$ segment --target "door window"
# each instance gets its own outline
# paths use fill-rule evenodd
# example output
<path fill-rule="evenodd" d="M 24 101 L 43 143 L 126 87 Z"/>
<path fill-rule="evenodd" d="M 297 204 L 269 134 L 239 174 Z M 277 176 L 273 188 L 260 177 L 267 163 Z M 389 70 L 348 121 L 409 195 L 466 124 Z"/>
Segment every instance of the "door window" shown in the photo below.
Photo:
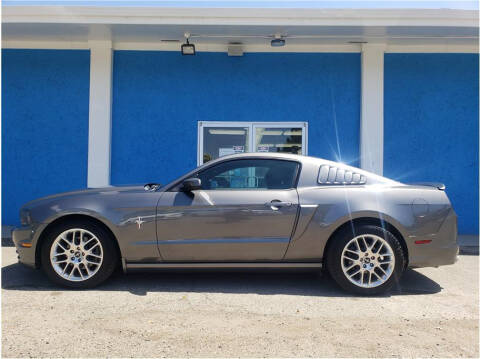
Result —
<path fill-rule="evenodd" d="M 307 133 L 308 127 L 306 122 L 270 122 L 266 123 L 254 122 L 199 122 L 198 133 L 198 165 L 223 156 L 237 153 L 252 152 L 289 153 L 307 155 Z"/>
<path fill-rule="evenodd" d="M 299 166 L 298 162 L 282 160 L 258 159 L 246 159 L 244 160 L 235 160 L 224 162 L 206 169 L 197 175 L 202 181 L 202 189 L 206 190 L 245 189 L 287 189 L 294 188 Z"/>

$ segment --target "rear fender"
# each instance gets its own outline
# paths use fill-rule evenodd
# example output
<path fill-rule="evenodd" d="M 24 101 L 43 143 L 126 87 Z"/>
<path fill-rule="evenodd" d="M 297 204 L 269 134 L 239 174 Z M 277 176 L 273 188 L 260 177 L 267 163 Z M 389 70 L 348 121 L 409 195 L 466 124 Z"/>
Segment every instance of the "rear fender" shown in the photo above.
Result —
<path fill-rule="evenodd" d="M 317 206 L 315 207 L 311 206 L 306 208 L 301 207 L 297 228 L 285 256 L 285 260 L 298 260 L 302 259 L 311 260 L 321 260 L 328 240 L 337 229 L 346 223 L 359 219 L 374 219 L 386 222 L 393 226 L 404 236 L 406 232 L 403 227 L 397 220 L 386 214 L 376 211 L 359 211 L 344 215 L 331 220 L 325 214 L 326 212 Z"/>

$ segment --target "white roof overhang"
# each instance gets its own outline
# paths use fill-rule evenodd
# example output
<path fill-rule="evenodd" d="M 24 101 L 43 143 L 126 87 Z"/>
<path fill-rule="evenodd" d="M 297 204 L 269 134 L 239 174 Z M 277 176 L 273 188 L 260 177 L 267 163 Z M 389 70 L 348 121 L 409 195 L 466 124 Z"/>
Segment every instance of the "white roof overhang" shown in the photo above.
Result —
<path fill-rule="evenodd" d="M 317 8 L 265 8 L 227 7 L 115 6 L 19 6 L 9 5 L 3 7 L 2 21 L 3 47 L 14 47 L 13 43 L 48 42 L 68 42 L 82 47 L 81 43 L 99 39 L 110 39 L 117 48 L 150 48 L 152 44 L 160 48 L 179 48 L 173 41 L 183 41 L 183 35 L 186 31 L 192 35 L 192 41 L 206 48 L 225 45 L 230 42 L 241 42 L 246 46 L 269 47 L 269 39 L 276 34 L 284 35 L 293 52 L 295 47 L 323 45 L 350 46 L 363 42 L 383 43 L 387 45 L 422 46 L 426 44 L 448 46 L 463 46 L 477 51 L 479 27 L 478 10 L 438 9 L 349 9 Z M 289 51 L 286 46 L 279 51 Z"/>

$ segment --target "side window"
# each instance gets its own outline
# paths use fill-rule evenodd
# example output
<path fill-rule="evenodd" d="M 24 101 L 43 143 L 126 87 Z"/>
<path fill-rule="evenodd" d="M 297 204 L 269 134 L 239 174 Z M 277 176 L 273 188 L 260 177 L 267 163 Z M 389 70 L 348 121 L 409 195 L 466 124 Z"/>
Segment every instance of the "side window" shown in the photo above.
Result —
<path fill-rule="evenodd" d="M 295 187 L 295 181 L 299 167 L 298 163 L 293 161 L 262 159 L 246 159 L 244 160 L 235 160 L 224 162 L 212 167 L 208 168 L 197 175 L 202 181 L 202 189 L 209 190 L 234 189 L 287 189 Z"/>

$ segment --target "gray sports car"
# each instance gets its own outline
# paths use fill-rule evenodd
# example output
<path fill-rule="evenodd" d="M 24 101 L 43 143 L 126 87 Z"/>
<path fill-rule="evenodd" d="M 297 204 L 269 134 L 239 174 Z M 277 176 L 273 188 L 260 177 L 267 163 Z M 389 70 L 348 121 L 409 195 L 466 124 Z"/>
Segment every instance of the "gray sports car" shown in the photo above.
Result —
<path fill-rule="evenodd" d="M 20 212 L 21 226 L 14 231 L 13 236 L 20 262 L 36 268 L 42 268 L 51 280 L 62 285 L 79 288 L 93 287 L 107 279 L 120 264 L 124 270 L 163 268 L 305 268 L 318 269 L 323 266 L 342 288 L 360 294 L 374 294 L 386 291 L 397 281 L 406 267 L 421 267 L 454 264 L 458 253 L 457 236 L 457 217 L 441 184 L 406 185 L 353 167 L 317 158 L 285 154 L 252 153 L 227 156 L 208 162 L 167 185 L 149 184 L 144 186 L 112 187 L 59 194 L 32 201 L 23 206 Z"/>

